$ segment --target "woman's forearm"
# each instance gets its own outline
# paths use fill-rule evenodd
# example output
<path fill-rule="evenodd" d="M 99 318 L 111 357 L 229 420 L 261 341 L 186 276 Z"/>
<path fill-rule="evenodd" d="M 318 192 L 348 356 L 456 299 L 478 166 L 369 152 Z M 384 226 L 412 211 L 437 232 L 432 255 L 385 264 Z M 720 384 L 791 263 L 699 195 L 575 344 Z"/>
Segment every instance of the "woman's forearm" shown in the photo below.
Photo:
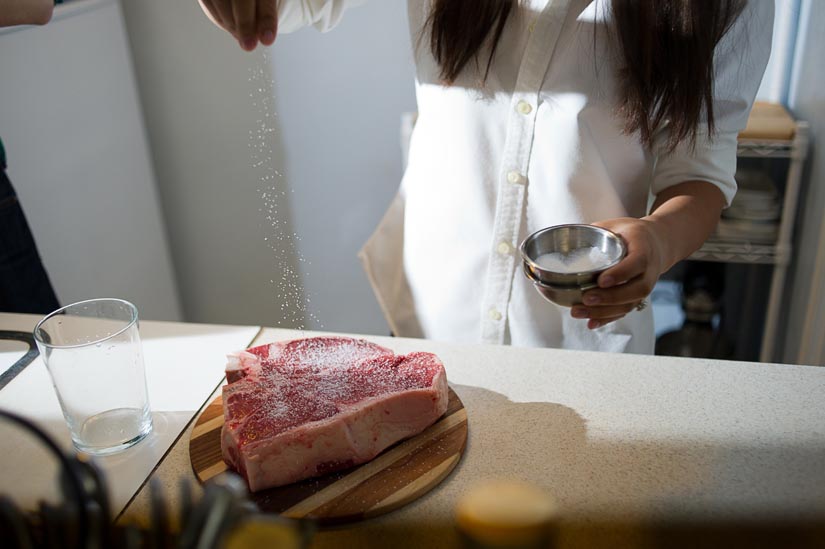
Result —
<path fill-rule="evenodd" d="M 583 304 L 574 306 L 571 310 L 573 318 L 588 319 L 588 327 L 594 329 L 620 318 L 639 306 L 652 291 L 661 274 L 699 248 L 714 230 L 725 202 L 722 192 L 715 185 L 700 181 L 688 181 L 669 188 L 659 193 L 650 215 L 641 219 L 633 218 L 615 218 L 596 223 L 596 225 L 612 230 L 622 236 L 627 244 L 627 255 L 621 262 L 602 273 L 598 280 L 599 288 L 587 291 L 583 297 Z"/>
<path fill-rule="evenodd" d="M 47 23 L 51 18 L 54 4 L 54 0 L 0 0 L 0 27 L 18 25 L 33 24 L 42 25 Z"/>
<path fill-rule="evenodd" d="M 662 237 L 663 263 L 663 272 L 669 269 L 679 261 L 687 257 L 700 248 L 715 229 L 725 203 L 724 194 L 714 185 L 704 181 L 688 181 L 666 189 L 659 193 L 650 213 L 645 219 L 656 226 L 656 233 Z"/>

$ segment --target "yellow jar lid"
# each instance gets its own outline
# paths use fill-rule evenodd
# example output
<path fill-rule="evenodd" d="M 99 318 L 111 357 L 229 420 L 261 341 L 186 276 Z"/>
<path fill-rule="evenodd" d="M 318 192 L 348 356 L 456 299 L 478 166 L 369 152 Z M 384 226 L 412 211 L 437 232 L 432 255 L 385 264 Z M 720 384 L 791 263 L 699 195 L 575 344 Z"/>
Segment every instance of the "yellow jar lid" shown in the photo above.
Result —
<path fill-rule="evenodd" d="M 297 527 L 276 519 L 269 519 L 259 516 L 252 519 L 246 520 L 229 532 L 228 536 L 223 542 L 222 549 L 241 549 L 275 547 L 282 549 L 301 549 L 306 546 L 304 537 Z"/>
<path fill-rule="evenodd" d="M 455 509 L 457 526 L 467 535 L 478 542 L 493 545 L 520 545 L 546 541 L 550 532 L 550 527 L 557 513 L 557 506 L 554 499 L 548 494 L 535 486 L 520 481 L 501 480 L 482 483 L 467 491 L 458 501 Z"/>

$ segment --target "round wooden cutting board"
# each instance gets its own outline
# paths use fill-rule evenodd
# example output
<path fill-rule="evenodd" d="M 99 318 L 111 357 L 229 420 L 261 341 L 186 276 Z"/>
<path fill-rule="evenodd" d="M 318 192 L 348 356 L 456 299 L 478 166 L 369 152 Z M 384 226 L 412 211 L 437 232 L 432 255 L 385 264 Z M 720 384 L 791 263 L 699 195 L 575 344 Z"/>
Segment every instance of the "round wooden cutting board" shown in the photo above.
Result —
<path fill-rule="evenodd" d="M 468 428 L 466 410 L 456 393 L 450 388 L 448 410 L 437 422 L 418 435 L 393 445 L 371 461 L 356 467 L 285 486 L 252 493 L 250 497 L 262 511 L 281 514 L 288 517 L 317 519 L 323 524 L 334 524 L 356 521 L 387 513 L 416 499 L 429 491 L 448 475 L 458 463 L 465 448 Z M 227 470 L 221 455 L 220 436 L 223 420 L 222 400 L 218 397 L 206 407 L 197 420 L 191 433 L 190 446 L 190 459 L 196 476 L 202 482 Z"/>

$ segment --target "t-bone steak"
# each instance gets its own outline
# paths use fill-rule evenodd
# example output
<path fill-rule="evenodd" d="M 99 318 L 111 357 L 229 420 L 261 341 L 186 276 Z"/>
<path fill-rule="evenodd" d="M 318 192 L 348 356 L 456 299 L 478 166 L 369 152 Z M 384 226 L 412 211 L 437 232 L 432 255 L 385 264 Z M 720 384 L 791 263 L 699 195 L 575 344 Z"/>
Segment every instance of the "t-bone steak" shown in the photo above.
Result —
<path fill-rule="evenodd" d="M 221 438 L 222 455 L 226 463 L 245 478 L 252 492 L 283 485 L 369 461 L 395 442 L 419 433 L 432 424 L 447 410 L 448 388 L 443 364 L 434 354 L 420 352 L 396 356 L 391 350 L 364 340 L 341 337 L 318 337 L 263 345 L 230 355 L 226 370 L 228 384 L 223 387 L 224 422 Z"/>

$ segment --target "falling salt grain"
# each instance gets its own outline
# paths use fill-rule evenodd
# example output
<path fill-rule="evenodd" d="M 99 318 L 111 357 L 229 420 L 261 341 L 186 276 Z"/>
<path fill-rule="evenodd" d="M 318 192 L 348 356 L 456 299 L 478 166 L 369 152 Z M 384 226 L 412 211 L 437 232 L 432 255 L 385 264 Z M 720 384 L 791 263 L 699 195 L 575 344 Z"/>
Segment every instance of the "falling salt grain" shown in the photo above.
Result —
<path fill-rule="evenodd" d="M 275 299 L 279 302 L 283 318 L 276 321 L 279 326 L 285 324 L 304 329 L 304 319 L 309 319 L 316 328 L 324 328 L 315 313 L 308 310 L 310 301 L 300 279 L 300 273 L 290 267 L 293 261 L 302 264 L 309 264 L 298 249 L 296 243 L 301 241 L 296 232 L 287 233 L 285 223 L 276 215 L 279 211 L 277 197 L 288 197 L 287 188 L 282 175 L 272 164 L 272 146 L 267 141 L 267 137 L 275 132 L 274 120 L 277 115 L 270 106 L 273 95 L 273 82 L 265 77 L 265 70 L 261 67 L 250 69 L 250 81 L 257 90 L 257 98 L 255 93 L 250 93 L 253 106 L 257 107 L 258 116 L 255 129 L 249 131 L 249 149 L 253 168 L 263 172 L 258 179 L 269 187 L 257 191 L 260 195 L 267 213 L 265 218 L 271 227 L 271 233 L 263 239 L 273 254 L 273 270 L 282 273 L 282 278 L 278 281 L 270 280 L 276 287 Z M 263 52 L 263 63 L 269 63 L 268 52 Z M 277 247 L 270 242 L 270 238 L 281 242 L 282 246 Z"/>

